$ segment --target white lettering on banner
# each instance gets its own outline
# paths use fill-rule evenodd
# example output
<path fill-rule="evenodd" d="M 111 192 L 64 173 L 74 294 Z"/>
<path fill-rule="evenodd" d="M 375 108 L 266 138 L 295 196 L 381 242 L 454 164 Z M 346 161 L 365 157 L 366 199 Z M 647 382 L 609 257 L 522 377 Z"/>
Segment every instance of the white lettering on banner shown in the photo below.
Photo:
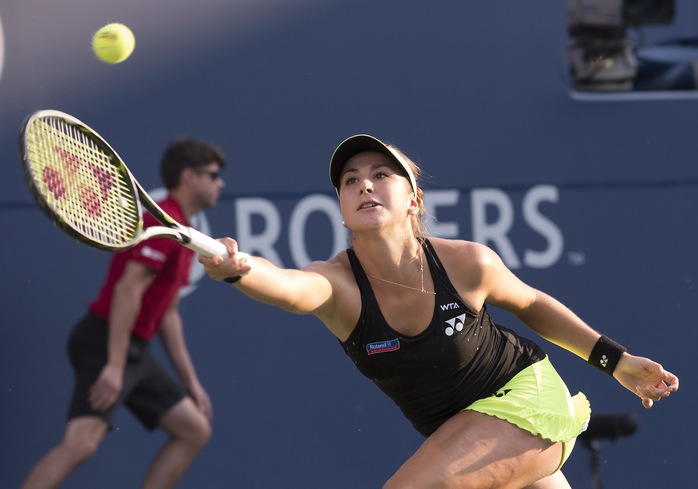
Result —
<path fill-rule="evenodd" d="M 564 245 L 564 237 L 559 227 L 541 212 L 540 205 L 545 202 L 557 203 L 559 198 L 558 188 L 550 185 L 537 185 L 524 192 L 521 214 L 526 225 L 544 239 L 545 247 L 541 250 L 525 248 L 520 259 L 510 235 L 516 217 L 514 201 L 504 190 L 493 188 L 473 189 L 470 194 L 472 225 L 472 240 L 491 246 L 498 252 L 509 268 L 516 269 L 523 265 L 533 268 L 547 268 L 556 264 L 562 256 Z M 303 267 L 314 259 L 329 259 L 347 246 L 346 233 L 341 224 L 342 219 L 337 200 L 324 194 L 313 194 L 300 199 L 293 209 L 288 222 L 288 246 L 294 267 Z M 282 221 L 280 212 L 271 200 L 260 197 L 235 199 L 235 212 L 237 227 L 236 238 L 241 249 L 249 253 L 263 256 L 279 266 L 284 267 L 277 250 L 282 246 Z M 458 206 L 461 191 L 454 189 L 442 190 L 428 190 L 424 192 L 425 207 L 429 216 L 429 233 L 436 237 L 469 239 L 461 236 L 459 222 L 442 222 L 438 220 L 438 208 Z M 330 253 L 327 257 L 310 258 L 306 238 L 306 232 L 309 216 L 317 212 L 326 214 L 332 229 Z M 496 219 L 488 220 L 488 209 L 496 210 Z M 259 232 L 252 228 L 255 216 L 260 221 Z M 322 238 L 326 239 L 327 234 L 321 233 Z"/>
<path fill-rule="evenodd" d="M 510 268 L 520 268 L 520 262 L 512 244 L 507 235 L 513 224 L 514 220 L 513 204 L 508 196 L 504 191 L 497 189 L 474 189 L 471 194 L 471 209 L 473 228 L 473 240 L 487 245 L 490 241 L 494 244 L 503 260 Z M 487 206 L 495 207 L 499 212 L 499 219 L 487 223 Z"/>
<path fill-rule="evenodd" d="M 435 190 L 425 191 L 423 196 L 424 206 L 428 216 L 435 216 L 438 214 L 437 207 L 453 207 L 457 205 L 459 200 L 460 194 L 458 190 L 453 189 L 451 190 Z M 435 219 L 430 219 L 429 224 L 429 233 L 434 236 L 446 238 L 458 238 L 460 234 L 458 223 L 446 223 L 438 221 Z"/>
<path fill-rule="evenodd" d="M 279 212 L 271 200 L 260 198 L 242 198 L 236 200 L 235 215 L 237 226 L 237 232 L 234 236 L 240 249 L 248 253 L 263 256 L 279 266 L 283 266 L 280 257 L 274 247 L 278 241 L 281 234 L 281 218 Z M 253 234 L 252 219 L 254 215 L 259 216 L 265 224 L 260 234 Z"/>
<path fill-rule="evenodd" d="M 333 233 L 333 245 L 329 257 L 334 256 L 346 247 L 346 230 L 341 224 L 342 218 L 336 198 L 319 194 L 314 194 L 302 199 L 294 209 L 289 222 L 289 242 L 291 255 L 296 265 L 301 268 L 312 261 L 311 257 L 308 255 L 305 240 L 306 223 L 310 214 L 319 212 L 327 214 Z"/>
<path fill-rule="evenodd" d="M 523 257 L 524 264 L 533 268 L 547 268 L 555 264 L 560 258 L 563 251 L 564 239 L 561 231 L 555 223 L 540 213 L 539 206 L 540 202 L 558 202 L 558 188 L 548 185 L 541 185 L 531 189 L 525 196 L 523 202 L 523 214 L 525 222 L 535 231 L 545 238 L 549 246 L 543 251 L 525 250 Z"/>
<path fill-rule="evenodd" d="M 498 189 L 475 189 L 471 195 L 473 226 L 473 240 L 485 244 L 493 243 L 505 263 L 512 269 L 521 268 L 521 263 L 509 238 L 509 232 L 514 222 L 514 214 L 513 203 L 506 193 Z M 555 264 L 561 257 L 563 250 L 563 237 L 559 228 L 550 220 L 541 214 L 539 210 L 539 204 L 546 201 L 556 203 L 558 199 L 558 187 L 547 185 L 540 185 L 532 188 L 524 194 L 523 205 L 523 217 L 527 225 L 546 239 L 548 245 L 545 250 L 539 252 L 528 249 L 524 251 L 524 264 L 532 268 L 546 268 Z M 497 208 L 499 219 L 488 223 L 486 211 L 488 206 Z"/>

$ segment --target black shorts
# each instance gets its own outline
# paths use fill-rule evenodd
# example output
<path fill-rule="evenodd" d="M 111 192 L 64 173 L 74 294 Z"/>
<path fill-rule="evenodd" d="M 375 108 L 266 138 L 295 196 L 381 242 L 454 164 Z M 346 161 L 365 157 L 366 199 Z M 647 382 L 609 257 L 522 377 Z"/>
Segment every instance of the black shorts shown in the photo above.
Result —
<path fill-rule="evenodd" d="M 164 368 L 152 355 L 149 349 L 149 342 L 132 335 L 129 347 L 127 363 L 125 368 L 122 391 L 116 403 L 105 411 L 95 411 L 88 402 L 88 391 L 97 379 L 107 361 L 108 323 L 89 312 L 74 328 L 69 337 L 68 344 L 68 355 L 75 374 L 75 385 L 68 413 L 68 420 L 80 416 L 98 416 L 110 424 L 117 406 L 122 403 L 132 412 L 147 429 L 151 430 L 157 427 L 159 418 L 187 395 L 185 390 Z"/>

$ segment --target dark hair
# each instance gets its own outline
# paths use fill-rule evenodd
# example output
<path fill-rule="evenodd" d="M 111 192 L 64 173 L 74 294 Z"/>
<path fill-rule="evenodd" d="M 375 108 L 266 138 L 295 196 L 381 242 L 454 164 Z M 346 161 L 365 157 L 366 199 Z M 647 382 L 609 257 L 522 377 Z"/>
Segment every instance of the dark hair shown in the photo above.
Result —
<path fill-rule="evenodd" d="M 176 188 L 180 182 L 180 175 L 185 168 L 200 168 L 213 163 L 218 163 L 221 168 L 225 167 L 226 160 L 222 151 L 216 146 L 210 143 L 187 137 L 179 137 L 170 142 L 166 148 L 162 157 L 160 167 L 160 172 L 163 183 L 168 190 Z"/>

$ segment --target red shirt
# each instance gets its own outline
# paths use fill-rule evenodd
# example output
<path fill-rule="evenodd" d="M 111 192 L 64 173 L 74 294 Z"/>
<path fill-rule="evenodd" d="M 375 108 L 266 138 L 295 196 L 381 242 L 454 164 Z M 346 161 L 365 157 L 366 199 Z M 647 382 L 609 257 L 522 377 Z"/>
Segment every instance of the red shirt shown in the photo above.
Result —
<path fill-rule="evenodd" d="M 151 238 L 132 248 L 114 254 L 109 265 L 107 276 L 97 298 L 89 304 L 89 311 L 108 321 L 114 286 L 122 274 L 126 264 L 130 260 L 142 263 L 152 269 L 156 274 L 154 279 L 142 298 L 142 305 L 132 330 L 138 337 L 149 341 L 157 332 L 165 312 L 175 298 L 181 287 L 188 285 L 190 269 L 195 253 L 171 238 Z M 189 226 L 177 202 L 168 197 L 158 204 L 164 211 L 178 222 Z M 144 228 L 160 224 L 147 212 L 144 216 Z"/>

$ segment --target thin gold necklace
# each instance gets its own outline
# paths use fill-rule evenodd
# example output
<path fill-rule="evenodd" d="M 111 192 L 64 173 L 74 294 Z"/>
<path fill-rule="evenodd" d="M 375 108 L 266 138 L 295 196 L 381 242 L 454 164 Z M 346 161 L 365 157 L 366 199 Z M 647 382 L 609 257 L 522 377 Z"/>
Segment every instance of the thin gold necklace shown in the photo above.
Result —
<path fill-rule="evenodd" d="M 436 295 L 436 292 L 427 291 L 424 287 L 424 278 L 423 255 L 423 250 L 421 250 L 419 255 L 420 259 L 421 285 L 421 289 L 414 287 L 395 282 L 376 276 L 365 270 L 366 274 L 373 278 L 386 283 L 423 293 L 428 294 Z"/>

